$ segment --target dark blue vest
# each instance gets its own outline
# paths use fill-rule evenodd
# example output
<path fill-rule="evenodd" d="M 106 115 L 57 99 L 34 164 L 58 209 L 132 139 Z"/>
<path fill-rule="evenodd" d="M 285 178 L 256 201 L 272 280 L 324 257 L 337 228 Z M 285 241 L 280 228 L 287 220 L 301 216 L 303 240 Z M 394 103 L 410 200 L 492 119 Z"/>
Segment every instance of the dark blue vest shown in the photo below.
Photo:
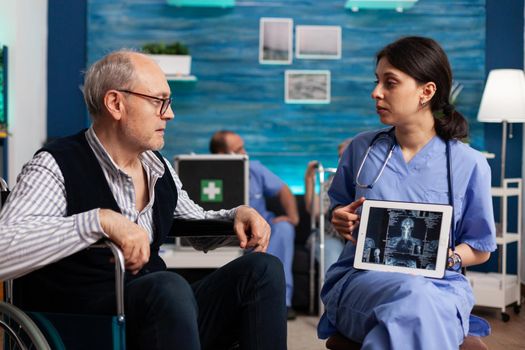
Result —
<path fill-rule="evenodd" d="M 27 310 L 38 311 L 69 312 L 82 312 L 84 305 L 89 305 L 89 301 L 115 294 L 114 264 L 110 260 L 112 255 L 109 249 L 92 249 L 88 248 L 22 277 L 17 279 L 14 284 L 15 288 L 14 298 L 15 304 Z M 88 211 L 97 208 L 105 208 L 120 212 L 119 208 L 98 162 L 86 139 L 85 130 L 76 135 L 54 141 L 37 152 L 46 151 L 52 155 L 58 164 L 64 177 L 67 202 L 67 216 Z M 155 184 L 155 201 L 153 207 L 153 218 L 155 233 L 151 247 L 150 260 L 137 275 L 126 274 L 126 283 L 141 275 L 166 269 L 166 265 L 159 256 L 159 246 L 164 242 L 172 224 L 173 214 L 177 201 L 177 191 L 172 177 L 161 155 L 155 152 L 164 165 L 165 173 Z"/>

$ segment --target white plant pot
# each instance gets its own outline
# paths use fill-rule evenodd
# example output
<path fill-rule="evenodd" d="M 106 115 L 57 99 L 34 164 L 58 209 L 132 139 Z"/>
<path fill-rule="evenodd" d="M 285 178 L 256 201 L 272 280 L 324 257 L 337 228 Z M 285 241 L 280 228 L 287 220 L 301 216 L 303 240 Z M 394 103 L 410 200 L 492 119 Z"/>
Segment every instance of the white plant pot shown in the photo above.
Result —
<path fill-rule="evenodd" d="M 187 55 L 155 55 L 157 54 L 148 56 L 155 60 L 160 67 L 167 76 L 189 76 L 191 72 L 191 56 Z"/>

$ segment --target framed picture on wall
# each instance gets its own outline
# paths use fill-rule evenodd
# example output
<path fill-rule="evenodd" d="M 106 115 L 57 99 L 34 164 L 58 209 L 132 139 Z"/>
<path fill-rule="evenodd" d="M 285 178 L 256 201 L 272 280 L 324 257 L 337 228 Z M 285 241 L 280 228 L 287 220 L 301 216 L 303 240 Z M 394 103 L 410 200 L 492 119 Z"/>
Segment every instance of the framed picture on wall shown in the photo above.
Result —
<path fill-rule="evenodd" d="M 285 102 L 292 104 L 325 104 L 330 103 L 331 98 L 330 94 L 331 76 L 330 71 L 326 70 L 285 70 Z"/>
<path fill-rule="evenodd" d="M 340 26 L 328 26 L 306 25 L 298 25 L 296 28 L 296 58 L 303 59 L 340 59 L 342 56 L 342 31 Z"/>
<path fill-rule="evenodd" d="M 259 63 L 264 64 L 292 64 L 293 31 L 293 20 L 288 18 L 260 18 L 259 49 Z"/>

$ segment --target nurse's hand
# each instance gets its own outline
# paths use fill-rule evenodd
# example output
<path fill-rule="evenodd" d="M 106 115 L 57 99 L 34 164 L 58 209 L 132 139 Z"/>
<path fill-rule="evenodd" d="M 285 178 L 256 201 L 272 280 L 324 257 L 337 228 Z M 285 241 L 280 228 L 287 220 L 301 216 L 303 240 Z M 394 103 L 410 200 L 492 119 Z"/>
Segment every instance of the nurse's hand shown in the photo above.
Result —
<path fill-rule="evenodd" d="M 362 205 L 366 198 L 362 197 L 356 201 L 346 206 L 341 206 L 334 209 L 331 222 L 334 227 L 341 236 L 345 239 L 350 241 L 355 244 L 356 240 L 352 235 L 353 230 L 359 225 L 360 216 L 356 214 L 356 210 Z"/>

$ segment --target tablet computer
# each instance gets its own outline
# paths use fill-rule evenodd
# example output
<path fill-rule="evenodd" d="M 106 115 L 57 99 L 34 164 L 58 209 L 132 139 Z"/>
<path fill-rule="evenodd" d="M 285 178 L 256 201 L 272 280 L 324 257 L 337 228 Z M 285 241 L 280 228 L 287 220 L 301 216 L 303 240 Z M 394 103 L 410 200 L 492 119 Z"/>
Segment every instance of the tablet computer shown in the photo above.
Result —
<path fill-rule="evenodd" d="M 444 276 L 448 254 L 449 240 L 452 216 L 452 209 L 450 205 L 387 201 L 367 200 L 363 203 L 358 235 L 354 267 L 358 269 L 400 272 L 436 278 L 440 278 Z"/>

